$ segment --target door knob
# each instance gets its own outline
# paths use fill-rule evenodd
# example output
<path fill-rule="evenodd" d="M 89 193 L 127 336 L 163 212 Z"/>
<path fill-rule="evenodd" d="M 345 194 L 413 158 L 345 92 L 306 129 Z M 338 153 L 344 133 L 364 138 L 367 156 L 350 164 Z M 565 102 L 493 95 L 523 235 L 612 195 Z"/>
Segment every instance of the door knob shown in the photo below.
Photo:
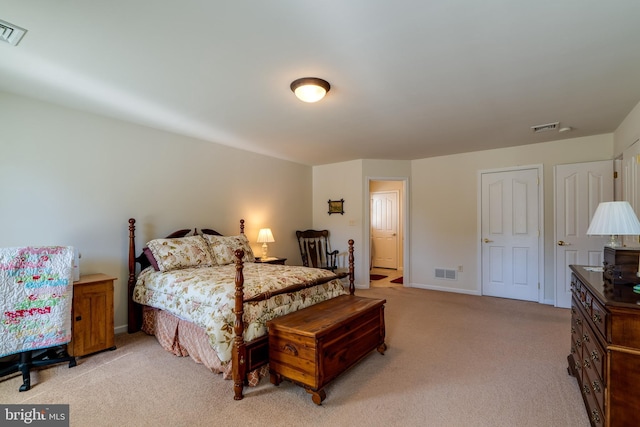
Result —
<path fill-rule="evenodd" d="M 487 238 L 485 238 L 483 239 L 484 243 L 489 243 L 494 241 Z"/>
<path fill-rule="evenodd" d="M 567 246 L 571 244 L 565 242 L 561 240 L 560 240 L 556 243 L 560 246 Z"/>

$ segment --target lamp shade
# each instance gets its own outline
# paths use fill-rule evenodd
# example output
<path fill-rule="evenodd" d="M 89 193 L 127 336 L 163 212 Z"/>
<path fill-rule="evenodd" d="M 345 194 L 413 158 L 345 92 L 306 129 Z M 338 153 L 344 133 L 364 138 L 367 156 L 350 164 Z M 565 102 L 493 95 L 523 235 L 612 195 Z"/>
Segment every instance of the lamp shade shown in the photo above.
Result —
<path fill-rule="evenodd" d="M 305 102 L 310 103 L 316 102 L 322 99 L 330 89 L 330 84 L 326 81 L 322 79 L 313 77 L 307 77 L 298 79 L 291 83 L 290 88 L 295 94 L 297 98 Z"/>
<path fill-rule="evenodd" d="M 594 214 L 586 234 L 589 235 L 640 235 L 640 222 L 633 209 L 629 203 L 625 201 L 619 201 L 615 202 L 604 202 L 599 204 Z"/>
<path fill-rule="evenodd" d="M 270 228 L 264 228 L 259 230 L 259 232 L 257 242 L 260 243 L 270 243 L 275 242 L 272 232 Z"/>

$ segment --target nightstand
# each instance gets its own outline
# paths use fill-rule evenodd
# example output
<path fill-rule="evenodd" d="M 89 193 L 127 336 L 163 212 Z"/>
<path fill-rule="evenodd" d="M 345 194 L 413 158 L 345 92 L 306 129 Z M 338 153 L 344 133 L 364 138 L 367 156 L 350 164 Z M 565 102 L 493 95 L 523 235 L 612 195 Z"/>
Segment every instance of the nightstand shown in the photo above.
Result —
<path fill-rule="evenodd" d="M 255 257 L 255 262 L 257 263 L 276 264 L 283 265 L 285 264 L 286 258 L 269 257 L 264 259 L 264 260 L 259 257 Z"/>
<path fill-rule="evenodd" d="M 68 354 L 77 357 L 108 349 L 115 350 L 114 339 L 114 310 L 113 301 L 114 287 L 113 283 L 116 278 L 102 274 L 80 275 L 80 280 L 73 283 L 72 324 L 72 339 L 68 346 Z"/>

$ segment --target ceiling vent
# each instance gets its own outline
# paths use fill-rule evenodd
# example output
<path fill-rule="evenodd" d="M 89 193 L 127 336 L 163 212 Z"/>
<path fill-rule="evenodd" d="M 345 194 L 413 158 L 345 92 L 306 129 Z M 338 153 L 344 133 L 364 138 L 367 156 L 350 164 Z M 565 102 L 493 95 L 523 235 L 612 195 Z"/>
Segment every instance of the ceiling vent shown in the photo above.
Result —
<path fill-rule="evenodd" d="M 18 44 L 24 35 L 28 31 L 24 29 L 9 23 L 5 21 L 0 20 L 0 40 L 8 43 L 14 46 Z"/>
<path fill-rule="evenodd" d="M 540 125 L 532 126 L 531 128 L 534 133 L 544 132 L 547 131 L 555 130 L 559 127 L 559 122 L 553 122 L 555 123 L 551 123 Z"/>

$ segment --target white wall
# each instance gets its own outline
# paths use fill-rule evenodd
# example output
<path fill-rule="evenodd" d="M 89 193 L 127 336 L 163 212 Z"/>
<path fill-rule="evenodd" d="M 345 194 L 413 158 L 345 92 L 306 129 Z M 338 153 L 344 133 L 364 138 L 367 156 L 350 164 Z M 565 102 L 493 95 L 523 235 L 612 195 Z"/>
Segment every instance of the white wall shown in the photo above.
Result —
<path fill-rule="evenodd" d="M 557 164 L 573 163 L 609 159 L 613 158 L 613 133 L 597 136 L 580 138 L 508 148 L 417 160 L 412 162 L 411 196 L 411 241 L 410 254 L 411 282 L 421 286 L 447 289 L 458 292 L 479 293 L 479 289 L 477 212 L 478 170 L 537 164 L 544 164 L 544 223 L 545 301 L 554 301 L 554 284 L 553 271 L 554 267 L 553 178 L 553 166 Z M 434 268 L 455 268 L 460 265 L 464 268 L 457 281 L 434 279 Z"/>
<path fill-rule="evenodd" d="M 332 248 L 341 252 L 343 262 L 347 261 L 346 254 L 349 238 L 354 240 L 355 283 L 357 287 L 368 286 L 368 276 L 365 282 L 360 270 L 363 260 L 362 208 L 363 202 L 362 179 L 362 160 L 351 161 L 313 167 L 313 186 L 312 221 L 307 228 L 320 229 L 326 229 L 330 231 L 330 237 Z M 344 199 L 344 214 L 328 214 L 328 201 Z"/>
<path fill-rule="evenodd" d="M 638 103 L 632 111 L 627 116 L 615 131 L 614 134 L 614 153 L 616 157 L 620 156 L 624 150 L 640 139 L 640 103 Z"/>
<path fill-rule="evenodd" d="M 358 160 L 313 167 L 313 229 L 330 229 L 334 249 L 344 249 L 337 246 L 342 241 L 346 242 L 349 238 L 355 240 L 355 283 L 358 288 L 369 288 L 369 258 L 370 250 L 368 238 L 369 218 L 369 205 L 368 180 L 372 178 L 376 179 L 391 178 L 409 180 L 410 170 L 410 161 L 378 160 Z M 328 200 L 338 200 L 345 199 L 344 215 L 328 214 Z"/>
<path fill-rule="evenodd" d="M 259 227 L 272 227 L 276 242 L 269 245 L 271 255 L 290 258 L 291 264 L 300 264 L 295 229 L 309 226 L 312 222 L 311 206 L 312 172 L 310 167 L 94 115 L 0 92 L 0 246 L 47 245 L 73 245 L 82 252 L 81 275 L 100 272 L 117 277 L 115 293 L 115 323 L 117 332 L 125 329 L 127 302 L 126 296 L 128 240 L 128 218 L 133 217 L 138 220 L 137 239 L 138 250 L 150 239 L 163 236 L 179 228 L 208 227 L 225 234 L 238 234 L 240 218 L 246 219 L 246 232 L 257 254 L 261 246 L 255 242 Z"/>

